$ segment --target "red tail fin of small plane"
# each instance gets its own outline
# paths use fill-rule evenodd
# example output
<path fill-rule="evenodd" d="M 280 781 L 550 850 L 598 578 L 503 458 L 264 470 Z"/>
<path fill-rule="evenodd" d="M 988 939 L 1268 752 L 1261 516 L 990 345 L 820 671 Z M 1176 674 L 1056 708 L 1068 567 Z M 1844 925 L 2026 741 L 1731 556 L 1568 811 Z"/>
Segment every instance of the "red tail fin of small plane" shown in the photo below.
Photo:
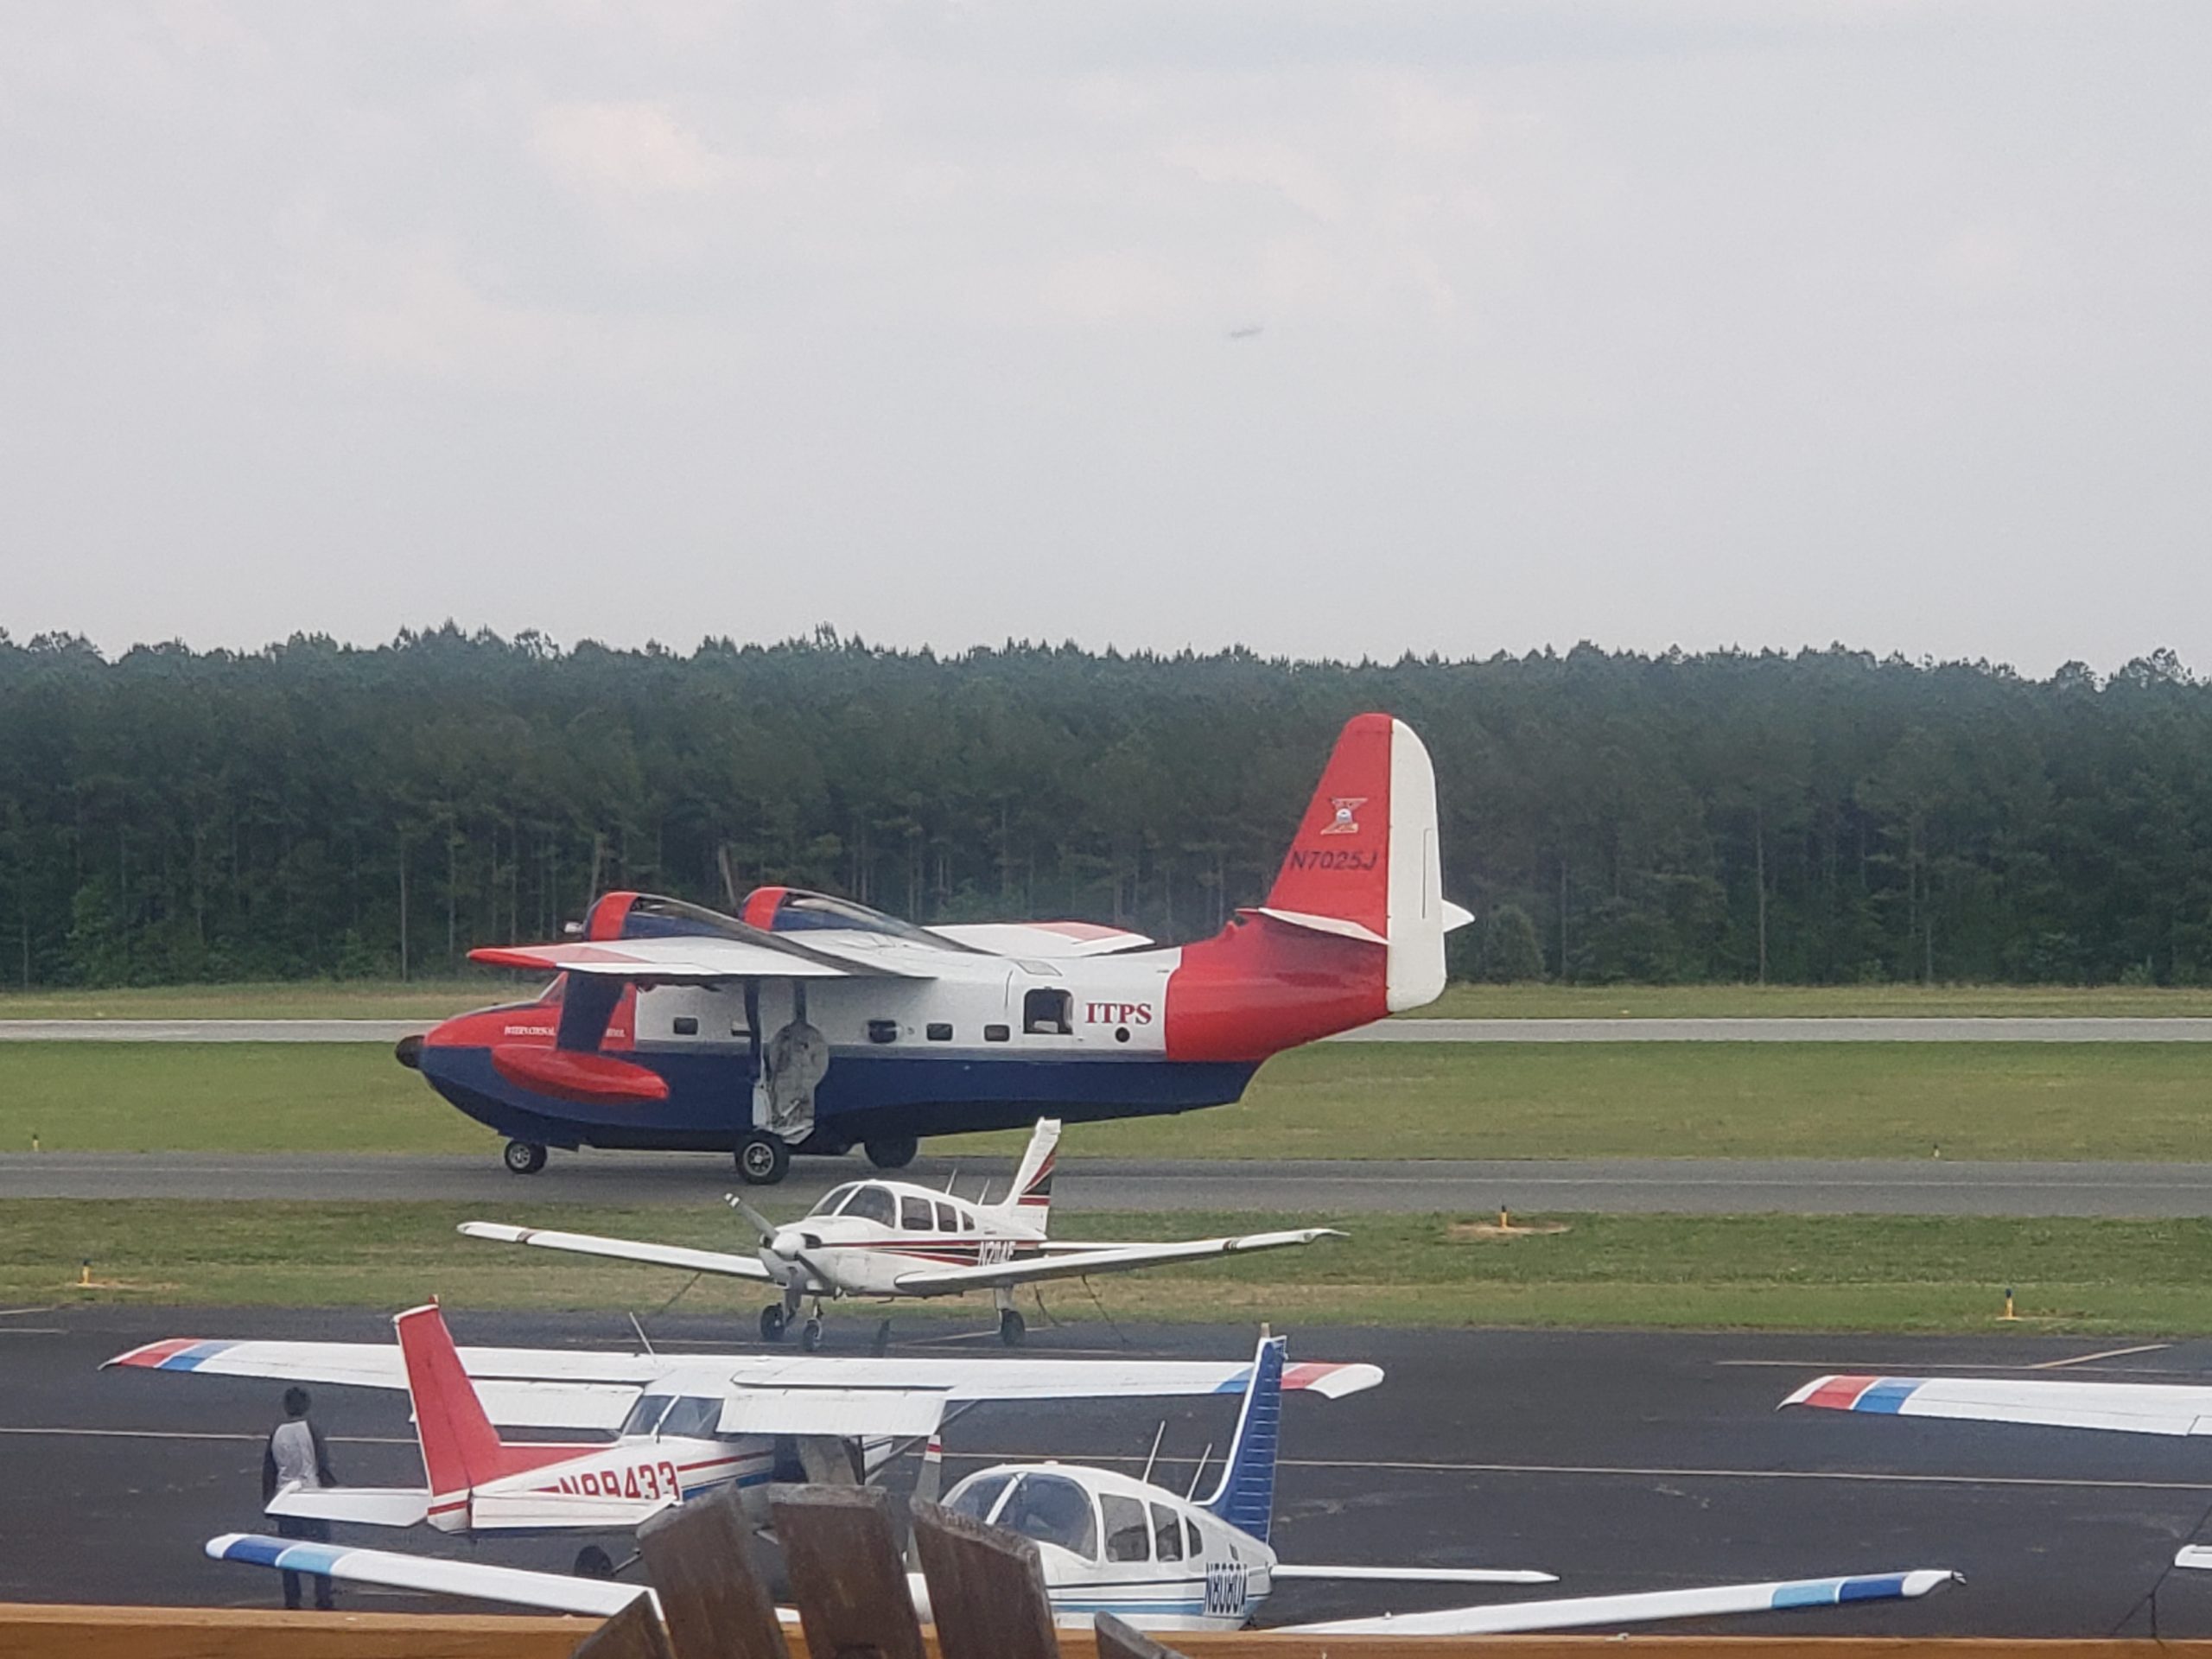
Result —
<path fill-rule="evenodd" d="M 468 1493 L 478 1485 L 598 1449 L 594 1446 L 546 1444 L 512 1445 L 504 1442 L 485 1411 L 435 1303 L 406 1311 L 395 1318 L 430 1497 L 432 1524 L 450 1524 L 453 1511 L 464 1506 Z"/>

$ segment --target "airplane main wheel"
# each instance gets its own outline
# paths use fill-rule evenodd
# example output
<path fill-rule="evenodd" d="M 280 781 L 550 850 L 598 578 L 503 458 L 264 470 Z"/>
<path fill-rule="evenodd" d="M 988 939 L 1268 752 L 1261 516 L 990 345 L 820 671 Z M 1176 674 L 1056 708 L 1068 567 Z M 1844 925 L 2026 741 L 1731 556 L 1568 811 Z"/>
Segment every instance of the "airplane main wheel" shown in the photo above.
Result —
<path fill-rule="evenodd" d="M 918 1152 L 918 1138 L 911 1136 L 871 1138 L 865 1142 L 865 1152 L 872 1165 L 881 1169 L 900 1169 L 911 1164 Z"/>
<path fill-rule="evenodd" d="M 734 1159 L 741 1179 L 748 1185 L 764 1185 L 779 1184 L 788 1173 L 791 1154 L 789 1146 L 779 1137 L 758 1130 L 747 1134 L 738 1144 Z"/>
<path fill-rule="evenodd" d="M 779 1343 L 785 1336 L 787 1320 L 784 1308 L 779 1304 L 770 1304 L 762 1309 L 759 1322 L 760 1332 L 762 1340 L 770 1343 Z"/>
<path fill-rule="evenodd" d="M 1001 1310 L 999 1335 L 1003 1344 L 1009 1347 L 1020 1346 L 1026 1334 L 1026 1323 L 1020 1312 L 1011 1309 Z"/>
<path fill-rule="evenodd" d="M 818 1351 L 823 1340 L 823 1323 L 819 1318 L 809 1318 L 803 1325 L 800 1338 L 802 1349 L 810 1353 Z"/>
<path fill-rule="evenodd" d="M 598 1545 L 587 1545 L 577 1553 L 573 1569 L 573 1575 L 582 1578 L 610 1580 L 614 1575 L 614 1565 L 609 1554 Z"/>
<path fill-rule="evenodd" d="M 547 1162 L 547 1150 L 544 1146 L 519 1140 L 509 1140 L 503 1151 L 503 1161 L 508 1172 L 518 1175 L 531 1175 L 541 1171 Z"/>

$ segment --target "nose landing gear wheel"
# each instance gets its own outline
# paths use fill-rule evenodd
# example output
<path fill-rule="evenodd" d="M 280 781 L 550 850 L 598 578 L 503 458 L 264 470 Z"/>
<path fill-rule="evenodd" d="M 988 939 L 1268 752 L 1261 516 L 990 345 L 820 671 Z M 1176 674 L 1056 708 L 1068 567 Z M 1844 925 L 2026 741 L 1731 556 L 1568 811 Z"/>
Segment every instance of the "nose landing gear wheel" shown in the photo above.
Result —
<path fill-rule="evenodd" d="M 734 1154 L 735 1166 L 741 1180 L 749 1185 L 764 1185 L 779 1184 L 789 1172 L 790 1148 L 780 1138 L 758 1130 L 748 1133 L 738 1144 Z"/>
<path fill-rule="evenodd" d="M 823 1323 L 818 1317 L 808 1319 L 802 1327 L 800 1341 L 803 1351 L 810 1353 L 818 1351 L 823 1339 Z"/>
<path fill-rule="evenodd" d="M 504 1147 L 502 1155 L 504 1165 L 510 1173 L 518 1175 L 531 1175 L 542 1170 L 547 1160 L 547 1150 L 543 1145 L 511 1139 Z"/>
<path fill-rule="evenodd" d="M 578 1552 L 573 1568 L 573 1575 L 582 1578 L 601 1580 L 612 1580 L 614 1576 L 614 1565 L 607 1553 L 597 1545 L 587 1545 Z"/>
<path fill-rule="evenodd" d="M 897 1169 L 905 1167 L 912 1162 L 918 1150 L 917 1137 L 911 1136 L 875 1137 L 865 1141 L 864 1149 L 871 1165 L 881 1169 Z"/>
<path fill-rule="evenodd" d="M 1001 1310 L 999 1333 L 1002 1344 L 1008 1347 L 1020 1346 L 1026 1333 L 1026 1322 L 1020 1312 L 1011 1309 Z"/>
<path fill-rule="evenodd" d="M 760 1338 L 767 1343 L 779 1343 L 785 1336 L 787 1323 L 785 1311 L 779 1304 L 770 1304 L 763 1308 L 760 1316 L 759 1325 Z"/>

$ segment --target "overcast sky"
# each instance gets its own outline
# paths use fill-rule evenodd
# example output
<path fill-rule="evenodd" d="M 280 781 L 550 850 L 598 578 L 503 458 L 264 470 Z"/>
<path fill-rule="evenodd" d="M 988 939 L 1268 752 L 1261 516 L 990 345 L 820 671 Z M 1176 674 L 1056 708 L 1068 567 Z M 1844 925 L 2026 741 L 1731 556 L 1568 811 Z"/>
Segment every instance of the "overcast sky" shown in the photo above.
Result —
<path fill-rule="evenodd" d="M 1558 647 L 1824 644 L 2104 670 L 2161 644 L 2212 670 L 2212 12 L 2203 0 L 1128 0 L 995 3 L 115 4 L 15 0 L 0 15 L 0 623 L 10 630 L 249 646 L 308 630 L 369 643 L 441 620 L 626 642 L 779 638 L 825 620 L 875 640 L 953 647 L 1013 637 L 1338 656 Z"/>

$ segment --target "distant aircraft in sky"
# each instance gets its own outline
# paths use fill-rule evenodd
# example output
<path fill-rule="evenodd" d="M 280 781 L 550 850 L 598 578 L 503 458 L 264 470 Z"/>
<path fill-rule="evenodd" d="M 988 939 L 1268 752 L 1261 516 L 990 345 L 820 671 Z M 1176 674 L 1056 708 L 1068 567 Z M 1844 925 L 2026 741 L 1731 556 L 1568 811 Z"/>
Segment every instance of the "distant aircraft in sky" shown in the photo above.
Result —
<path fill-rule="evenodd" d="M 848 900 L 782 886 L 755 889 L 732 917 L 640 892 L 612 892 L 594 903 L 578 937 L 561 944 L 478 949 L 474 960 L 560 976 L 537 1001 L 464 1014 L 400 1044 L 397 1054 L 461 1110 L 507 1136 L 506 1166 L 524 1175 L 543 1167 L 550 1147 L 730 1150 L 746 1182 L 780 1181 L 793 1152 L 836 1155 L 861 1145 L 879 1168 L 904 1167 L 926 1135 L 1022 1127 L 1044 1114 L 1074 1122 L 1174 1112 L 1236 1100 L 1262 1061 L 1281 1051 L 1433 1001 L 1445 985 L 1444 936 L 1471 918 L 1442 896 L 1434 778 L 1427 753 L 1410 728 L 1384 714 L 1363 714 L 1345 725 L 1264 903 L 1238 911 L 1215 938 L 1170 949 L 1128 931 L 1075 921 L 919 926 Z"/>

